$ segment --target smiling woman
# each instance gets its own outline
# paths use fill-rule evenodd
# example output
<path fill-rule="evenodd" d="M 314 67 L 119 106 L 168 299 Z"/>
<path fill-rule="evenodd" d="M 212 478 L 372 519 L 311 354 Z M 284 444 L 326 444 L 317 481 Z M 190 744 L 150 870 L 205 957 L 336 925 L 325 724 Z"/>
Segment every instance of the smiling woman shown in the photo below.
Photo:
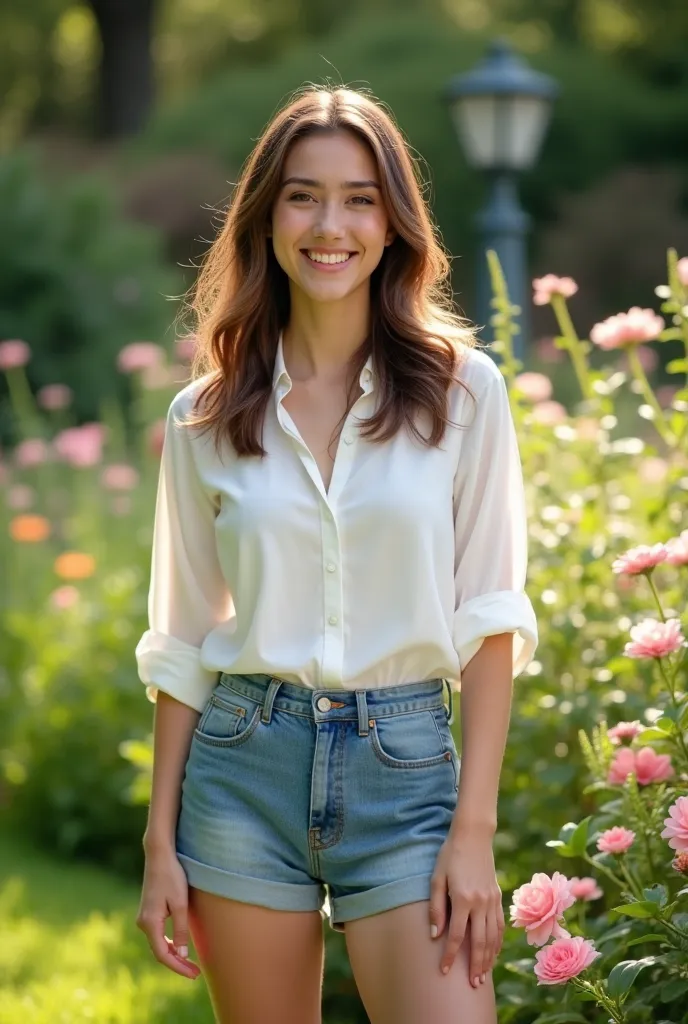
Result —
<path fill-rule="evenodd" d="M 533 656 L 538 632 L 524 586 L 526 566 L 525 504 L 518 448 L 503 376 L 453 307 L 447 286 L 448 260 L 438 241 L 408 147 L 388 112 L 369 96 L 350 89 L 307 89 L 274 117 L 246 163 L 221 232 L 209 252 L 194 292 L 198 345 L 192 380 L 170 405 L 157 495 L 147 630 L 137 646 L 139 674 L 156 709 L 153 780 L 141 922 L 160 961 L 190 978 L 199 970 L 186 959 L 190 926 L 220 1021 L 320 1024 L 323 945 L 320 914 L 345 935 L 355 979 L 372 1024 L 454 1024 L 458 1016 L 475 1024 L 495 1024 L 495 999 L 490 975 L 504 923 L 491 846 L 512 679 Z M 466 674 L 466 765 L 461 767 L 453 736 L 451 693 Z M 175 939 L 167 949 L 161 929 L 169 907 L 175 920 Z"/>

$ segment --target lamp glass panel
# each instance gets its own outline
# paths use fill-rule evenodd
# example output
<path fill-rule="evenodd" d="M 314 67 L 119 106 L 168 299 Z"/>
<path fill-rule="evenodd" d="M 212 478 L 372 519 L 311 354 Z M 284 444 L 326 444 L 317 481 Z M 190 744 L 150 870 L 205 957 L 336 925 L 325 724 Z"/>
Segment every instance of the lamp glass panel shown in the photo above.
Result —
<path fill-rule="evenodd" d="M 529 168 L 537 158 L 548 119 L 550 106 L 548 102 L 538 97 L 522 96 L 487 96 L 468 96 L 453 104 L 452 113 L 456 131 L 469 163 L 480 169 L 504 168 L 521 171 Z"/>

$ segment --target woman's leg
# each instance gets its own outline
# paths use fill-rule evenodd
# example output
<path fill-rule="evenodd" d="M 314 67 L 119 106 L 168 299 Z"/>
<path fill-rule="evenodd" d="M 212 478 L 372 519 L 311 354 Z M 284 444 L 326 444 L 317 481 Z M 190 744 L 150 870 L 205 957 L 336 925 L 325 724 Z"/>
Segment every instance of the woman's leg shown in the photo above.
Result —
<path fill-rule="evenodd" d="M 401 906 L 385 912 L 346 922 L 345 937 L 354 977 L 371 1024 L 496 1024 L 497 1018 L 491 972 L 487 972 L 485 982 L 476 989 L 469 982 L 470 921 L 463 943 L 449 972 L 442 976 L 439 965 L 446 933 L 434 940 L 430 936 L 427 899 Z"/>
<path fill-rule="evenodd" d="M 324 958 L 324 944 L 321 915 L 316 911 L 295 912 L 275 910 L 218 896 L 189 886 L 189 926 L 219 1024 L 321 1024 L 321 1002 Z"/>

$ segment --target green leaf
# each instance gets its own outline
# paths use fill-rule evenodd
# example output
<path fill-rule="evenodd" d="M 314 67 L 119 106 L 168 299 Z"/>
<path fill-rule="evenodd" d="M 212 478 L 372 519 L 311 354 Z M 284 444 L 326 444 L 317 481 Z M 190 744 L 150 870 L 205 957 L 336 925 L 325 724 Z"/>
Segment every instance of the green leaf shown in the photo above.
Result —
<path fill-rule="evenodd" d="M 571 851 L 571 856 L 584 856 L 588 841 L 588 833 L 589 825 L 592 816 L 588 816 L 580 822 L 571 836 L 568 841 L 568 845 Z"/>
<path fill-rule="evenodd" d="M 638 960 L 622 961 L 613 968 L 607 980 L 608 994 L 613 998 L 618 999 L 626 995 L 637 976 L 643 969 L 656 963 L 656 957 L 648 957 Z"/>
<path fill-rule="evenodd" d="M 646 901 L 636 901 L 613 908 L 610 912 L 624 915 L 635 918 L 644 919 L 656 917 L 659 909 L 656 904 L 648 900 Z"/>
<path fill-rule="evenodd" d="M 561 828 L 558 839 L 568 845 L 578 826 L 576 822 L 568 822 Z"/>
<path fill-rule="evenodd" d="M 667 372 L 671 374 L 688 372 L 688 360 L 684 358 L 680 358 L 669 361 L 666 367 Z"/>
<path fill-rule="evenodd" d="M 675 722 L 669 717 L 666 715 L 654 723 L 654 727 L 663 731 L 671 735 L 675 730 Z"/>
<path fill-rule="evenodd" d="M 687 896 L 688 894 L 688 886 L 684 887 L 676 893 L 677 898 L 678 897 L 683 896 Z"/>
<path fill-rule="evenodd" d="M 656 941 L 667 941 L 666 935 L 655 933 L 650 933 L 641 937 L 633 939 L 625 944 L 628 948 L 645 942 Z"/>
<path fill-rule="evenodd" d="M 688 980 L 679 978 L 671 981 L 662 987 L 662 1002 L 669 1002 L 679 997 L 688 991 Z"/>
<path fill-rule="evenodd" d="M 631 932 L 631 923 L 623 923 L 615 926 L 604 933 L 596 939 L 596 943 L 598 946 L 606 942 L 614 939 L 623 938 Z"/>
<path fill-rule="evenodd" d="M 643 891 L 646 899 L 656 904 L 660 907 L 664 907 L 667 901 L 667 891 L 665 886 L 657 884 L 650 888 L 644 888 Z"/>
<path fill-rule="evenodd" d="M 650 727 L 642 731 L 642 738 L 644 743 L 649 741 L 660 740 L 667 740 L 669 737 L 669 733 L 662 729 L 655 727 Z"/>

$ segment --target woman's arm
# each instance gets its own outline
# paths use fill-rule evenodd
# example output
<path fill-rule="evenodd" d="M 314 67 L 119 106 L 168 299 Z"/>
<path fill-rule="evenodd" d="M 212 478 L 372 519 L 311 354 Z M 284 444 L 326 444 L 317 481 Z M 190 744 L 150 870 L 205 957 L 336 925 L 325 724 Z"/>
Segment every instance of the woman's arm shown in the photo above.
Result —
<path fill-rule="evenodd" d="M 513 633 L 505 633 L 486 637 L 477 653 L 465 668 L 461 685 L 461 762 L 459 795 L 449 835 L 459 839 L 462 833 L 474 835 L 478 833 L 492 837 L 497 829 L 497 806 L 499 781 L 509 726 L 512 696 Z"/>
<path fill-rule="evenodd" d="M 200 717 L 199 712 L 160 690 L 155 706 L 154 717 L 154 753 L 152 785 L 147 826 L 143 838 L 143 846 L 147 854 L 161 850 L 174 850 L 176 843 L 176 828 L 180 807 L 181 787 L 194 730 Z"/>

